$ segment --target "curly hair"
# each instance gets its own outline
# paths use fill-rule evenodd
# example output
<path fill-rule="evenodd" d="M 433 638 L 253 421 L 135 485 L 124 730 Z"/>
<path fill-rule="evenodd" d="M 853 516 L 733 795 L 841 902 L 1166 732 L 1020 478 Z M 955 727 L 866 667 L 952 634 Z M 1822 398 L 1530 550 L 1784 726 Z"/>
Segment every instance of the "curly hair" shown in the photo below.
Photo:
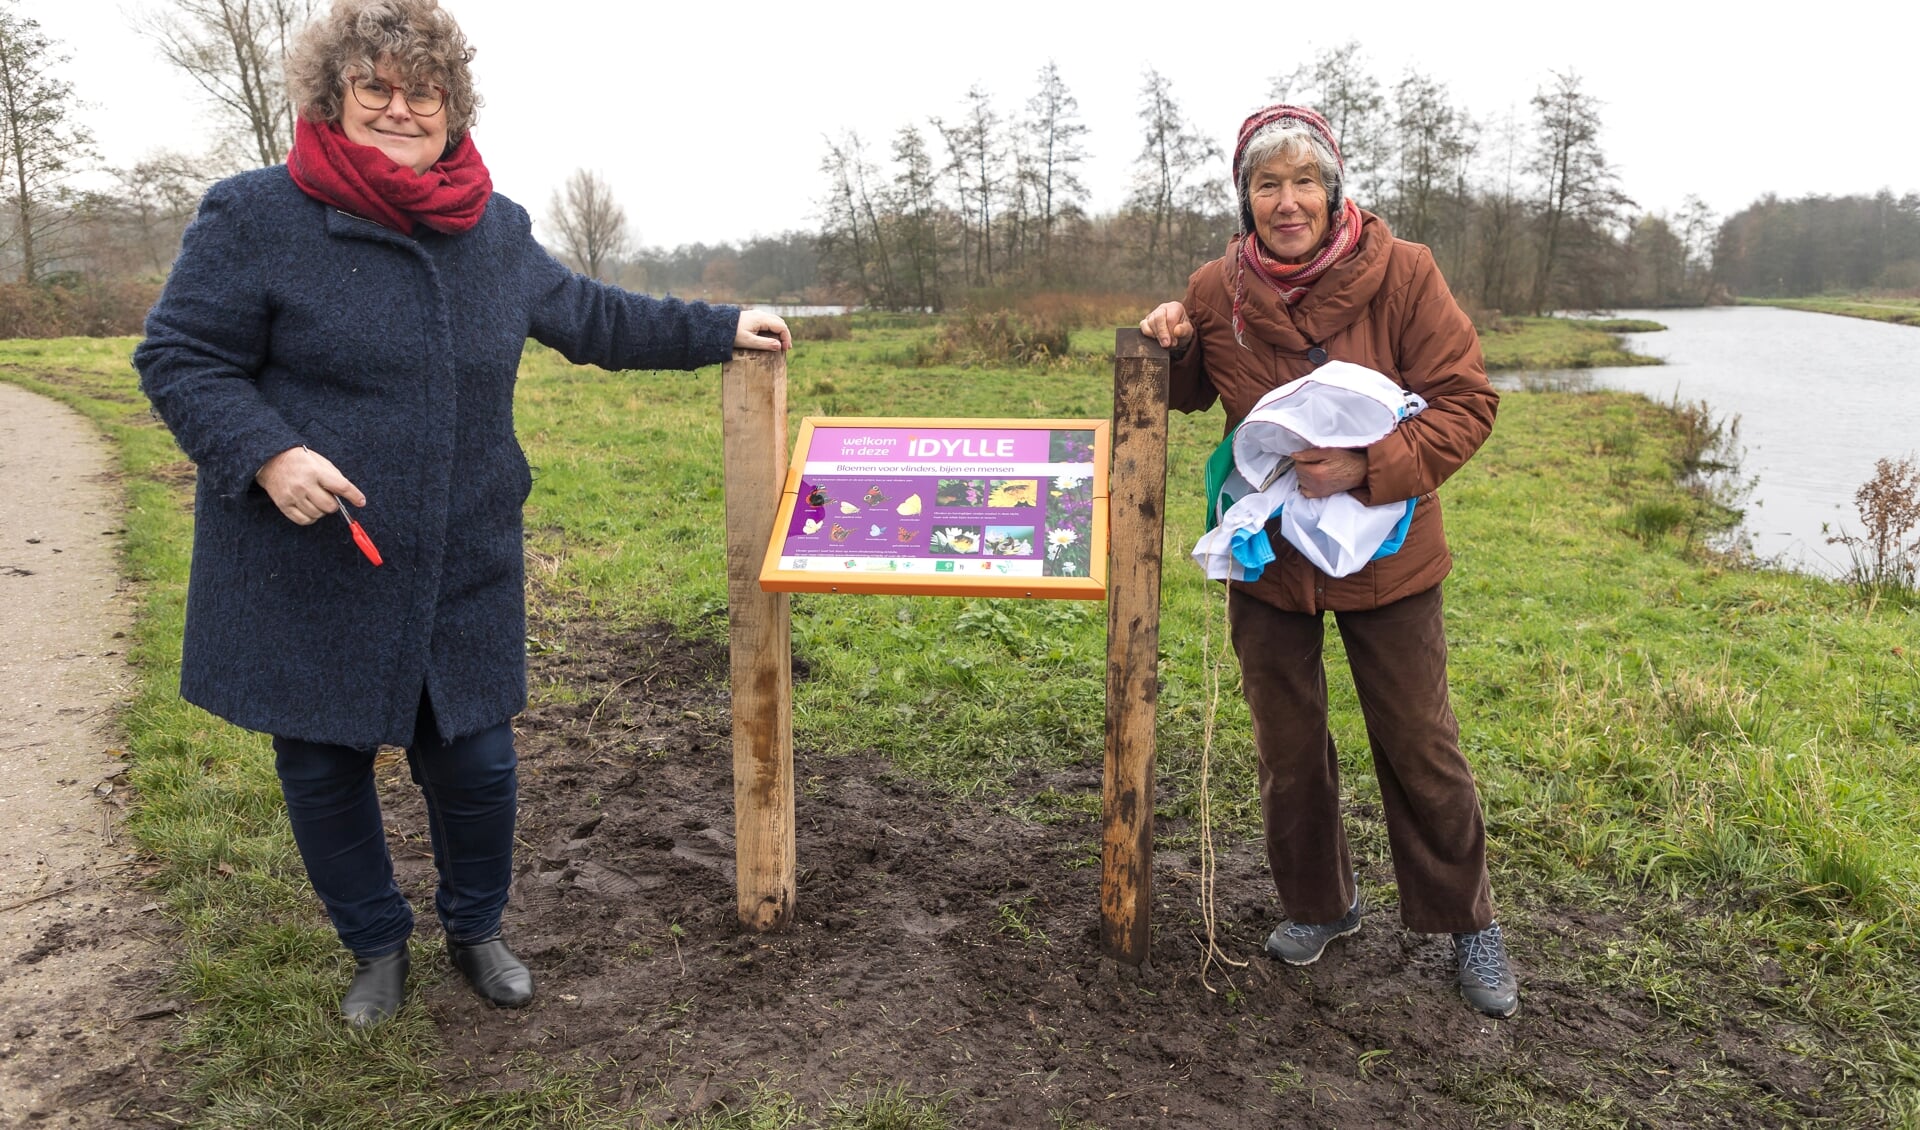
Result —
<path fill-rule="evenodd" d="M 441 8 L 438 0 L 335 0 L 330 12 L 303 28 L 285 62 L 286 86 L 299 116 L 319 124 L 341 121 L 343 90 L 349 78 L 371 76 L 380 62 L 396 68 L 405 83 L 428 82 L 445 88 L 449 147 L 458 143 L 475 122 L 480 101 L 473 85 L 469 64 L 475 53 L 451 15 Z"/>

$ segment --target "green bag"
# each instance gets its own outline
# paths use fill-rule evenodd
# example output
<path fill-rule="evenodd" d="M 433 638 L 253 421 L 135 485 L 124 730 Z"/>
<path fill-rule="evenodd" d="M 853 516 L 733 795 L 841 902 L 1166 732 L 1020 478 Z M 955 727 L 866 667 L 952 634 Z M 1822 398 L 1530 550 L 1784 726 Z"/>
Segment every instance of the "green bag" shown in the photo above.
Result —
<path fill-rule="evenodd" d="M 1238 427 L 1230 431 L 1210 455 L 1205 466 L 1205 480 L 1207 504 L 1205 530 L 1211 530 L 1218 525 L 1221 511 L 1221 494 L 1228 479 L 1236 469 L 1232 443 Z"/>

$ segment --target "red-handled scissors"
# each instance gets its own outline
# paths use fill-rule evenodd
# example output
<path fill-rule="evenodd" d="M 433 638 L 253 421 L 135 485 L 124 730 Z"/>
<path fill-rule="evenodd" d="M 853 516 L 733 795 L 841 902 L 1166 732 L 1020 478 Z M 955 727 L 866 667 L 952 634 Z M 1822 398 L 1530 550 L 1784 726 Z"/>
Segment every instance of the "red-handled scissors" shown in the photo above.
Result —
<path fill-rule="evenodd" d="M 364 556 L 376 567 L 382 565 L 382 558 L 377 548 L 358 521 L 354 519 L 344 499 L 336 494 L 334 496 L 339 506 L 339 512 L 348 524 L 352 539 Z"/>

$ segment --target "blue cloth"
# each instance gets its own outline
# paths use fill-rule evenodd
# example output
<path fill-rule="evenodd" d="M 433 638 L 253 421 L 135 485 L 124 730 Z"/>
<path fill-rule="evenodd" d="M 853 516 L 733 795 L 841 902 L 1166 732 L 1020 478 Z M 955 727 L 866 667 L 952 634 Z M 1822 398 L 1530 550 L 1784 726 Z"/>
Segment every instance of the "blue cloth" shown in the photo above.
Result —
<path fill-rule="evenodd" d="M 359 958 L 377 957 L 402 947 L 413 930 L 413 912 L 394 881 L 373 773 L 375 751 L 275 737 L 276 764 L 295 839 L 310 879 L 344 945 Z M 511 724 L 505 722 L 446 744 L 439 738 L 431 702 L 423 696 L 407 755 L 413 778 L 425 797 L 431 845 L 439 879 L 435 900 L 437 913 L 449 939 L 475 943 L 497 934 L 512 878 L 512 854 L 517 805 L 517 759 Z"/>
<path fill-rule="evenodd" d="M 145 393 L 199 470 L 181 683 L 184 698 L 239 725 L 285 737 L 358 748 L 409 743 L 423 686 L 429 689 L 444 737 L 471 734 L 500 723 L 525 707 L 524 596 L 521 511 L 533 480 L 513 428 L 513 391 L 522 349 L 530 336 L 577 362 L 617 369 L 695 369 L 730 357 L 738 309 L 638 296 L 571 273 L 535 243 L 526 211 L 496 193 L 478 225 L 467 233 L 402 235 L 309 198 L 279 165 L 230 178 L 208 191 L 134 357 Z M 336 515 L 302 528 L 281 515 L 252 477 L 274 454 L 303 444 L 332 461 L 369 499 L 356 513 L 386 559 L 378 569 L 361 557 Z"/>
<path fill-rule="evenodd" d="M 1258 579 L 1267 564 L 1276 559 L 1270 538 L 1265 528 L 1249 531 L 1236 531 L 1233 536 L 1232 553 L 1235 560 L 1245 571 L 1244 579 L 1250 581 Z"/>
<path fill-rule="evenodd" d="M 1375 552 L 1369 560 L 1376 560 L 1386 557 L 1398 552 L 1403 544 L 1411 525 L 1416 499 L 1407 499 L 1403 514 L 1386 539 Z"/>

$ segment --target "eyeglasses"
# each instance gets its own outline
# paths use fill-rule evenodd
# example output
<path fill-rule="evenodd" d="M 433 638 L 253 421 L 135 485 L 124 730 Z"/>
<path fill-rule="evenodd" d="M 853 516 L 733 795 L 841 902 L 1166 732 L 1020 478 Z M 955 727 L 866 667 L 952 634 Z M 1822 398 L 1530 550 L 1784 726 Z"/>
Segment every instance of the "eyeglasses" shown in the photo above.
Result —
<path fill-rule="evenodd" d="M 390 105 L 397 91 L 393 86 L 376 78 L 352 80 L 350 87 L 355 101 L 368 111 L 385 111 Z M 440 112 L 445 102 L 446 91 L 442 88 L 432 85 L 420 85 L 398 91 L 413 114 L 424 117 L 430 117 Z"/>

